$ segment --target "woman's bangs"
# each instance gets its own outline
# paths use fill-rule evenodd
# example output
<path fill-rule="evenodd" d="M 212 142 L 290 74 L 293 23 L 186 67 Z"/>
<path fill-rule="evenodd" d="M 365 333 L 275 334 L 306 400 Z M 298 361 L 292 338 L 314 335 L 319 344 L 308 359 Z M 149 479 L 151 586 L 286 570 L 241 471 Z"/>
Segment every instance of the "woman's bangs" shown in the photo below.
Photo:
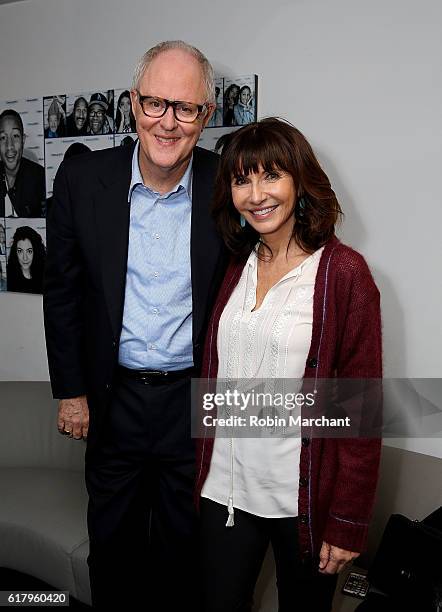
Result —
<path fill-rule="evenodd" d="M 230 158 L 232 167 L 231 174 L 236 177 L 246 176 L 252 173 L 258 173 L 261 167 L 265 172 L 271 172 L 277 169 L 285 171 L 289 171 L 289 156 L 283 145 L 276 135 L 262 134 L 257 131 L 247 133 L 234 145 L 233 149 L 230 153 Z"/>

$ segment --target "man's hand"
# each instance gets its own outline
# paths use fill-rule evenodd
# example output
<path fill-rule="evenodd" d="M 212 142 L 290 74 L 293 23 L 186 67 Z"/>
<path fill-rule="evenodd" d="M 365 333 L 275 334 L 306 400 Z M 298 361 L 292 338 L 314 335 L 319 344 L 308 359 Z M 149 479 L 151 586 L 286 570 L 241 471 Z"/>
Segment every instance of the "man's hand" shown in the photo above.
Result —
<path fill-rule="evenodd" d="M 345 565 L 347 563 L 358 557 L 360 553 L 348 551 L 344 549 L 331 545 L 324 541 L 321 548 L 320 555 L 319 572 L 323 574 L 334 574 L 339 572 Z"/>
<path fill-rule="evenodd" d="M 86 396 L 79 396 L 79 397 L 67 399 L 63 399 L 59 401 L 58 414 L 58 420 L 57 424 L 59 432 L 63 434 L 68 434 L 75 439 L 87 439 L 89 423 L 89 411 Z"/>

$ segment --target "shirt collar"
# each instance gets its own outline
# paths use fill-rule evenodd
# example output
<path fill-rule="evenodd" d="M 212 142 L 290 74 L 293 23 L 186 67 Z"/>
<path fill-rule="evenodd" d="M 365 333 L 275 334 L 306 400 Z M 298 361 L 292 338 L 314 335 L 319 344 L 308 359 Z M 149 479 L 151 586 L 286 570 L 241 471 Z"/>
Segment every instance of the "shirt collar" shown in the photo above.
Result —
<path fill-rule="evenodd" d="M 128 202 L 130 203 L 133 190 L 139 185 L 144 186 L 142 175 L 140 170 L 138 157 L 139 153 L 139 140 L 138 140 L 134 149 L 132 160 L 132 170 L 131 179 L 128 196 Z M 181 188 L 185 190 L 190 200 L 192 196 L 192 181 L 193 159 L 193 153 L 190 161 L 184 174 L 177 185 L 171 190 L 160 197 L 165 198 L 178 192 Z M 156 194 L 158 193 L 148 187 L 144 187 L 152 193 Z"/>
<path fill-rule="evenodd" d="M 305 267 L 315 260 L 320 258 L 325 247 L 321 247 L 309 256 L 300 264 L 288 272 L 281 280 L 286 279 L 292 277 L 296 277 L 301 275 Z M 250 254 L 246 264 L 251 270 L 253 273 L 257 269 L 258 263 L 257 251 L 258 243 Z"/>

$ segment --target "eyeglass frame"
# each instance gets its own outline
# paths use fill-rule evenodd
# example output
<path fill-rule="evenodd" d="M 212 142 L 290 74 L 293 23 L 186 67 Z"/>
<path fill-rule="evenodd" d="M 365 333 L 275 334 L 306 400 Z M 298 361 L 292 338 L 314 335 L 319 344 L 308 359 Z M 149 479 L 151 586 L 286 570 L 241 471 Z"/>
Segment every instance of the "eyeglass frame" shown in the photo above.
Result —
<path fill-rule="evenodd" d="M 164 116 L 170 106 L 173 108 L 174 117 L 177 121 L 190 124 L 195 122 L 201 115 L 205 111 L 209 110 L 211 105 L 207 103 L 199 104 L 192 102 L 185 101 L 181 100 L 170 100 L 156 96 L 145 95 L 141 95 L 140 91 L 136 90 L 140 106 L 144 115 L 150 118 L 158 119 Z M 176 114 L 176 104 L 191 104 L 196 106 L 198 110 L 198 113 L 195 118 L 190 121 L 184 121 L 178 118 Z M 156 99 L 165 103 L 164 111 L 161 115 L 155 116 L 148 115 L 144 110 L 143 104 L 143 100 L 148 98 Z"/>

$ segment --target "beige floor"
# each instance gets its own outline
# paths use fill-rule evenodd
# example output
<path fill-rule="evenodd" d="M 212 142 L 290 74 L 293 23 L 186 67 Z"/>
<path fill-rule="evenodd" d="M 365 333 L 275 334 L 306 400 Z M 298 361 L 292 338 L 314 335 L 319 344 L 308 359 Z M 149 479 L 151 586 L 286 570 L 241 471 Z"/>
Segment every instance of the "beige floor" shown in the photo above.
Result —
<path fill-rule="evenodd" d="M 347 574 L 351 568 L 347 569 L 339 579 L 333 603 L 333 608 L 332 612 L 353 612 L 361 602 L 362 600 L 358 598 L 353 597 L 342 594 L 341 589 L 344 583 Z M 365 571 L 358 568 L 352 568 L 355 570 L 365 573 Z"/>
<path fill-rule="evenodd" d="M 259 578 L 255 595 L 255 603 L 254 612 L 277 612 L 277 595 L 273 562 L 270 550 L 263 565 L 262 573 Z M 332 612 L 354 612 L 362 600 L 358 598 L 342 595 L 341 590 L 348 572 L 351 568 L 349 568 L 340 575 L 333 602 L 333 607 Z M 358 568 L 352 568 L 360 572 L 365 573 L 365 571 Z M 314 612 L 313 610 L 308 612 Z"/>

